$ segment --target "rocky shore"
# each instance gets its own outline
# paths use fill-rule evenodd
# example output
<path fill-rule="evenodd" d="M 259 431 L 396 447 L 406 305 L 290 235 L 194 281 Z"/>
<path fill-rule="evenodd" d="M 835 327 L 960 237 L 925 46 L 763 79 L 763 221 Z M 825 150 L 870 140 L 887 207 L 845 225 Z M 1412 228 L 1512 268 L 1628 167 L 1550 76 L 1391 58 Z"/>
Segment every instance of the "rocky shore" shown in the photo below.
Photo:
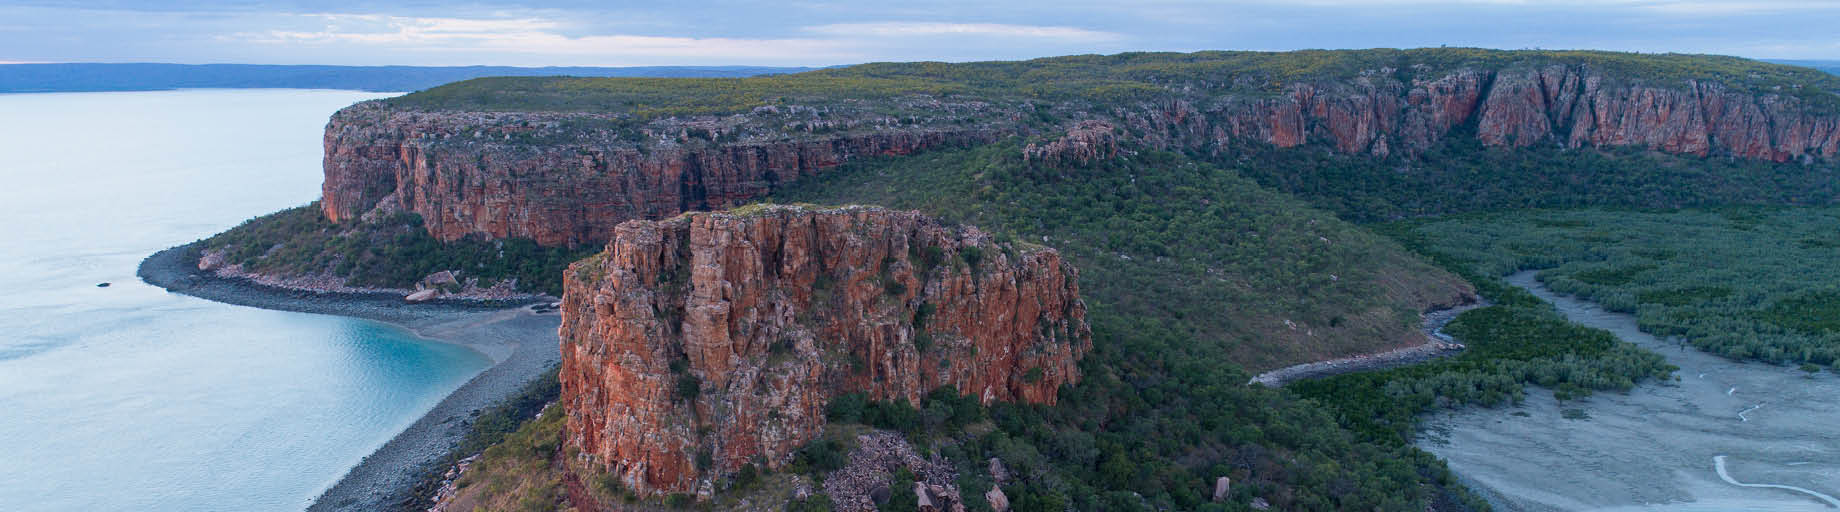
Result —
<path fill-rule="evenodd" d="M 426 338 L 466 346 L 487 355 L 495 363 L 449 395 L 415 423 L 368 456 L 316 500 L 309 511 L 362 511 L 390 509 L 407 498 L 419 475 L 419 471 L 454 448 L 470 429 L 472 419 L 481 411 L 518 392 L 528 382 L 559 361 L 557 330 L 559 319 L 552 309 L 525 306 L 541 301 L 537 298 L 506 300 L 439 299 L 413 304 L 405 302 L 401 294 L 380 292 L 366 293 L 319 292 L 263 285 L 247 279 L 221 277 L 198 269 L 199 250 L 194 243 L 157 252 L 142 262 L 137 273 L 146 282 L 174 292 L 220 302 L 268 309 L 355 317 L 395 324 Z"/>

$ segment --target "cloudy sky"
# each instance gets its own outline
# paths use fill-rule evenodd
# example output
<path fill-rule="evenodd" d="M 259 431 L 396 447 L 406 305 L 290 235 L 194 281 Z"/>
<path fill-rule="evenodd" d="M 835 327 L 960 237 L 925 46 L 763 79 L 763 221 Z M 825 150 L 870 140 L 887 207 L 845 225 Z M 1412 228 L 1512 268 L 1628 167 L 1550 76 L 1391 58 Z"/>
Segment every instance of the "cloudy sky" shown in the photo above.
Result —
<path fill-rule="evenodd" d="M 588 1 L 481 3 L 434 1 L 103 0 L 99 1 L 0 0 L 0 62 L 123 62 L 468 65 L 825 65 L 894 60 L 981 60 L 1142 50 L 1164 51 L 1457 46 L 1504 48 L 1578 48 L 1727 54 L 1761 58 L 1840 59 L 1840 0 L 1268 0 L 1222 1 L 1143 0 L 1001 2 L 939 0 L 754 3 L 670 1 Z"/>

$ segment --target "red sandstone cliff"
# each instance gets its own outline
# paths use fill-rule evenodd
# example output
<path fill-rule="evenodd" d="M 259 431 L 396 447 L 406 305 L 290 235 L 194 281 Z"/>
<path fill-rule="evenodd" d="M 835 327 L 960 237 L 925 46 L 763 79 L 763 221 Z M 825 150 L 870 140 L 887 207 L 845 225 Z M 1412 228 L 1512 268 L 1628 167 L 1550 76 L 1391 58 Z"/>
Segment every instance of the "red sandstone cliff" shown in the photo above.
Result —
<path fill-rule="evenodd" d="M 1816 111 L 1793 94 L 1735 92 L 1713 82 L 1651 83 L 1635 77 L 1610 76 L 1582 64 L 1433 73 L 1420 69 L 1377 68 L 1346 79 L 1291 82 L 1259 95 L 1219 84 L 1165 84 L 1165 99 L 1105 105 L 1079 101 L 1044 107 L 1025 99 L 983 100 L 901 97 L 875 103 L 856 100 L 818 106 L 772 105 L 733 115 L 634 121 L 617 113 L 429 112 L 364 103 L 340 111 L 326 128 L 322 208 L 329 219 L 339 223 L 375 208 L 403 208 L 421 215 L 431 234 L 444 241 L 470 236 L 531 238 L 546 246 L 603 243 L 624 220 L 664 218 L 685 211 L 733 206 L 767 194 L 776 187 L 862 157 L 909 154 L 939 147 L 987 143 L 1009 135 L 1048 135 L 1058 140 L 1030 149 L 1030 158 L 1082 161 L 1109 156 L 1121 138 L 1131 137 L 1151 147 L 1221 151 L 1243 142 L 1288 147 L 1317 142 L 1350 154 L 1416 154 L 1469 125 L 1486 146 L 1639 147 L 1674 153 L 1729 156 L 1782 162 L 1840 155 L 1840 116 Z M 1070 120 L 1065 134 L 1045 133 L 1028 121 L 1043 108 Z M 1118 127 L 1117 134 L 1096 128 L 1095 122 Z"/>
<path fill-rule="evenodd" d="M 662 221 L 629 221 L 618 226 L 604 252 L 569 267 L 562 306 L 562 403 L 568 412 L 568 444 L 607 466 L 631 488 L 644 492 L 699 492 L 716 475 L 732 472 L 759 455 L 772 467 L 788 462 L 795 449 L 821 433 L 827 402 L 843 393 L 866 392 L 872 399 L 917 401 L 924 393 L 949 384 L 984 401 L 1007 400 L 1054 403 L 1059 385 L 1077 380 L 1076 361 L 1092 344 L 1075 272 L 1051 248 L 996 243 L 974 228 L 944 226 L 915 212 L 862 207 L 821 210 L 792 206 L 755 206 L 736 213 L 693 213 Z M 698 469 L 698 454 L 707 454 L 708 469 Z"/>
<path fill-rule="evenodd" d="M 1430 147 L 1459 126 L 1475 122 L 1477 136 L 1485 145 L 1521 147 L 1544 144 L 1578 147 L 1637 146 L 1670 153 L 1729 156 L 1783 162 L 1806 157 L 1832 158 L 1840 154 L 1840 116 L 1814 113 L 1797 97 L 1773 94 L 1757 95 L 1728 91 L 1718 83 L 1690 81 L 1674 86 L 1646 85 L 1616 78 L 1575 66 L 1551 66 L 1537 69 L 1456 72 L 1434 80 L 1401 81 L 1385 78 L 1392 70 L 1343 82 L 1308 82 L 1286 85 L 1281 94 L 1261 99 L 1222 98 L 1205 107 L 1180 99 L 1139 111 L 1119 110 L 1115 115 L 1158 146 L 1196 148 L 1245 141 L 1291 147 L 1318 140 L 1346 153 L 1390 154 L 1395 151 L 1416 152 Z"/>
<path fill-rule="evenodd" d="M 659 120 L 636 129 L 621 126 L 618 116 L 597 114 L 428 112 L 391 110 L 378 103 L 361 103 L 337 113 L 326 128 L 322 208 L 334 223 L 356 218 L 382 203 L 417 213 L 435 238 L 449 241 L 476 234 L 494 238 L 529 238 L 547 246 L 605 243 L 618 223 L 632 219 L 657 219 L 688 211 L 734 206 L 766 194 L 772 188 L 858 158 L 903 155 L 940 146 L 991 142 L 998 133 L 986 127 L 940 122 L 940 128 L 905 126 L 886 118 L 857 119 L 844 126 L 818 125 L 823 130 L 858 128 L 836 133 L 808 133 L 813 123 L 795 109 L 758 110 L 749 114 L 693 121 Z"/>

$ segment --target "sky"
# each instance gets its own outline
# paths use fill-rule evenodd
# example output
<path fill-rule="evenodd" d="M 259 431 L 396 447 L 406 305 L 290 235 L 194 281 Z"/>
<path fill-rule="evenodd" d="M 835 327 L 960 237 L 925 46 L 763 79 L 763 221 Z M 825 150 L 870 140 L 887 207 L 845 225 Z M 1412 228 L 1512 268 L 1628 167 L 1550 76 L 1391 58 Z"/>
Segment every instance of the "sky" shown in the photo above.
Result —
<path fill-rule="evenodd" d="M 958 1 L 954 0 L 745 2 L 625 1 L 494 2 L 328 0 L 320 1 L 204 0 L 0 0 L 0 62 L 146 62 L 376 65 L 501 65 L 534 66 L 738 65 L 819 66 L 878 61 L 971 61 L 1133 51 L 1270 50 L 1455 46 L 1705 53 L 1784 59 L 1840 59 L 1840 0 L 1275 0 L 1207 1 L 1161 0 Z"/>

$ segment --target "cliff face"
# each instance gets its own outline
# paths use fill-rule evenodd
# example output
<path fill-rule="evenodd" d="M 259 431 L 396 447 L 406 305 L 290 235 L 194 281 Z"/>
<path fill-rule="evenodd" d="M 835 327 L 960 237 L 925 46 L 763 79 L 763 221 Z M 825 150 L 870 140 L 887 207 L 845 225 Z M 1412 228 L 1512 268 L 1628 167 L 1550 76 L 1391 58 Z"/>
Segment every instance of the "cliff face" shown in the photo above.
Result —
<path fill-rule="evenodd" d="M 974 228 L 948 228 L 916 213 L 861 207 L 826 210 L 770 205 L 736 213 L 693 213 L 662 221 L 630 221 L 616 227 L 604 253 L 570 266 L 562 306 L 562 403 L 568 413 L 567 442 L 617 473 L 630 488 L 646 493 L 706 491 L 712 477 L 737 470 L 758 455 L 774 468 L 788 461 L 796 448 L 820 434 L 831 398 L 860 391 L 873 399 L 918 401 L 927 391 L 950 385 L 985 402 L 1008 399 L 1053 404 L 1059 385 L 1078 380 L 1076 361 L 1092 344 L 1074 270 L 1052 249 L 997 244 Z"/>
<path fill-rule="evenodd" d="M 478 234 L 492 238 L 530 238 L 545 246 L 603 243 L 624 220 L 664 218 L 681 212 L 734 206 L 761 196 L 778 186 L 858 158 L 901 155 L 945 145 L 981 143 L 995 140 L 996 132 L 987 128 L 944 123 L 939 128 L 904 126 L 890 119 L 857 119 L 842 128 L 873 127 L 839 134 L 823 133 L 838 127 L 801 121 L 802 117 L 774 110 L 699 122 L 656 121 L 639 128 L 618 126 L 619 118 L 592 114 L 404 112 L 369 103 L 349 107 L 334 116 L 326 129 L 322 207 L 328 219 L 337 222 L 357 218 L 373 208 L 401 208 L 421 215 L 430 234 L 444 241 Z M 743 130 L 768 133 L 743 139 L 734 134 Z"/>
<path fill-rule="evenodd" d="M 1460 126 L 1475 122 L 1475 135 L 1484 145 L 1516 147 L 1551 144 L 1572 148 L 1635 146 L 1671 153 L 1730 156 L 1783 162 L 1806 157 L 1834 158 L 1840 151 L 1840 116 L 1814 114 L 1796 97 L 1780 95 L 1757 95 L 1728 91 L 1719 83 L 1690 81 L 1677 87 L 1638 85 L 1580 67 L 1554 66 L 1537 69 L 1457 72 L 1435 80 L 1400 81 L 1389 77 L 1394 70 L 1386 69 L 1350 81 L 1290 84 L 1274 97 L 1258 99 L 1223 98 L 1211 102 L 1171 101 L 1142 111 L 1120 110 L 1116 114 L 1158 146 L 1196 148 L 1246 141 L 1291 147 L 1318 140 L 1346 153 L 1385 155 L 1398 151 L 1413 153 L 1429 148 Z"/>
<path fill-rule="evenodd" d="M 377 102 L 355 105 L 334 116 L 325 135 L 324 213 L 337 223 L 377 208 L 419 213 L 431 234 L 444 241 L 470 236 L 530 238 L 548 246 L 602 243 L 624 220 L 664 218 L 681 212 L 732 206 L 766 194 L 781 185 L 862 157 L 909 154 L 945 146 L 987 143 L 1009 135 L 1045 135 L 1058 140 L 1033 148 L 1029 158 L 1084 160 L 1107 157 L 1124 137 L 1158 148 L 1220 151 L 1245 142 L 1290 147 L 1318 141 L 1346 154 L 1417 154 L 1468 125 L 1485 146 L 1523 147 L 1544 144 L 1571 148 L 1633 146 L 1673 153 L 1728 156 L 1782 162 L 1840 155 L 1840 116 L 1818 113 L 1793 94 L 1753 94 L 1702 81 L 1660 84 L 1603 73 L 1581 64 L 1459 70 L 1435 75 L 1423 69 L 1376 68 L 1345 79 L 1289 82 L 1262 94 L 1217 84 L 1158 84 L 1163 98 L 1110 103 L 1073 99 L 1050 105 L 1026 98 L 990 99 L 895 97 L 879 100 L 818 100 L 812 105 L 765 105 L 744 113 L 637 121 L 616 113 L 501 113 L 394 109 Z M 1042 134 L 1041 113 L 1066 125 Z M 1116 135 L 1097 126 L 1118 126 Z"/>

